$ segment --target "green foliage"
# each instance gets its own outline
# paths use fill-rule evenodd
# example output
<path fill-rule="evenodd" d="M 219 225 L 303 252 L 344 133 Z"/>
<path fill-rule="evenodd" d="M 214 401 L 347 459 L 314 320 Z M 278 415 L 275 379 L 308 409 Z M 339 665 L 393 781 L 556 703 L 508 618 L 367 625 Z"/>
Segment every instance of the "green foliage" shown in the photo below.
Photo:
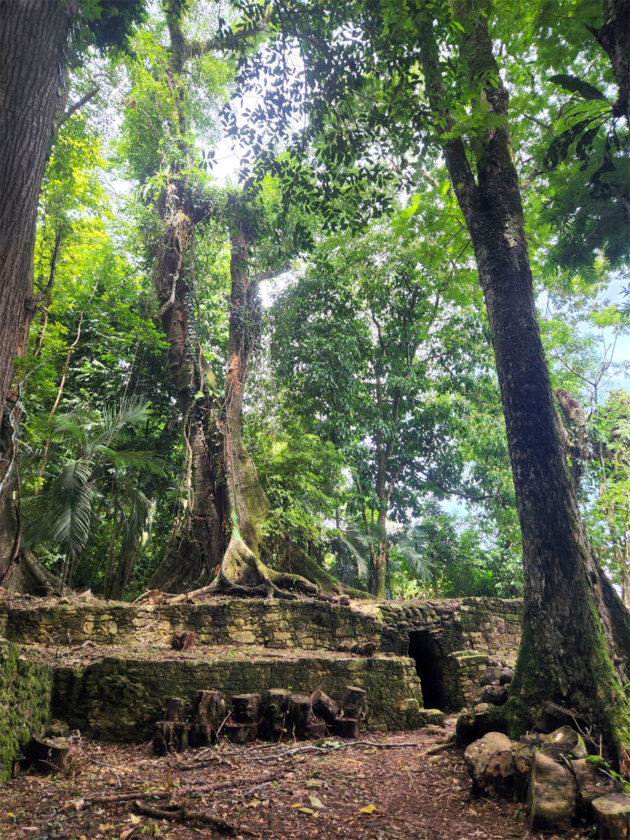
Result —
<path fill-rule="evenodd" d="M 601 755 L 589 755 L 586 759 L 587 762 L 596 768 L 604 775 L 612 779 L 619 791 L 626 794 L 630 794 L 630 780 L 625 776 L 616 771 Z"/>
<path fill-rule="evenodd" d="M 25 494 L 22 508 L 26 525 L 25 531 L 33 546 L 43 543 L 64 558 L 60 569 L 56 569 L 65 584 L 71 585 L 82 557 L 90 541 L 97 539 L 99 529 L 117 510 L 125 517 L 129 508 L 137 519 L 137 474 L 145 472 L 164 476 L 164 468 L 156 453 L 129 447 L 133 439 L 130 433 L 150 422 L 150 406 L 134 398 L 121 401 L 119 406 L 99 410 L 81 404 L 72 412 L 52 418 L 33 418 L 31 427 L 33 448 L 29 459 L 34 466 L 41 460 L 36 456 L 40 450 L 44 460 L 38 474 L 34 471 L 26 486 L 32 489 Z M 138 521 L 135 527 L 142 527 L 144 521 Z"/>
<path fill-rule="evenodd" d="M 204 162 L 198 146 L 199 140 L 206 148 L 217 140 L 218 111 L 223 102 L 232 72 L 229 61 L 219 59 L 210 53 L 186 63 L 187 78 L 174 77 L 170 66 L 171 54 L 164 42 L 166 26 L 162 19 L 154 17 L 150 26 L 137 33 L 134 40 L 134 59 L 126 64 L 129 86 L 125 102 L 120 138 L 116 145 L 117 158 L 126 175 L 140 185 L 143 199 L 149 204 L 158 196 L 167 176 L 177 173 L 186 179 L 189 190 L 202 196 L 209 189 L 209 180 Z"/>
<path fill-rule="evenodd" d="M 584 99 L 588 101 L 598 100 L 608 102 L 607 98 L 598 88 L 586 81 L 567 74 L 558 74 L 550 76 L 549 80 L 559 85 L 566 90 L 572 93 L 577 93 Z"/>
<path fill-rule="evenodd" d="M 470 306 L 477 299 L 469 272 L 444 263 L 449 251 L 461 251 L 456 216 L 451 216 L 453 227 L 447 225 L 450 197 L 438 187 L 434 193 L 418 197 L 364 234 L 330 237 L 316 249 L 303 275 L 277 298 L 273 311 L 272 354 L 275 378 L 286 390 L 292 412 L 298 415 L 305 430 L 334 445 L 346 463 L 352 486 L 339 501 L 333 549 L 338 557 L 332 571 L 351 584 L 355 574 L 364 579 L 370 574 L 376 553 L 389 542 L 388 517 L 404 526 L 428 501 L 459 494 L 478 500 L 486 495 L 488 516 L 498 522 L 503 506 L 514 509 L 496 384 L 491 374 L 482 319 Z M 392 567 L 412 569 L 400 547 L 391 546 Z M 504 522 L 518 532 L 516 524 L 504 515 Z M 513 535 L 514 551 L 518 551 L 519 538 Z"/>
<path fill-rule="evenodd" d="M 235 9 L 183 0 L 156 5 L 147 21 L 140 0 L 81 0 L 75 49 L 131 49 L 114 64 L 94 63 L 99 80 L 112 70 L 124 95 L 122 125 L 112 125 L 108 161 L 90 113 L 76 113 L 62 125 L 51 153 L 42 192 L 35 257 L 35 299 L 38 307 L 27 352 L 17 367 L 25 419 L 23 446 L 34 455 L 49 444 L 43 477 L 26 480 L 26 495 L 49 512 L 39 518 L 52 529 L 32 536 L 39 554 L 83 584 L 105 590 L 132 534 L 138 537 L 136 590 L 150 575 L 183 508 L 184 458 L 179 407 L 171 400 L 165 368 L 166 342 L 157 323 L 153 273 L 165 226 L 165 191 L 176 186 L 195 226 L 187 300 L 194 332 L 208 361 L 207 386 L 220 397 L 228 334 L 229 224 L 245 221 L 256 241 L 249 258 L 253 274 L 269 274 L 299 253 L 305 266 L 277 298 L 270 321 L 272 361 L 260 360 L 246 402 L 246 436 L 272 507 L 265 533 L 270 542 L 287 533 L 350 584 L 365 582 L 379 547 L 389 551 L 389 589 L 393 595 L 517 594 L 520 586 L 520 540 L 502 414 L 471 248 L 439 155 L 447 140 L 461 139 L 471 160 L 485 134 L 503 126 L 481 88 L 496 81 L 484 75 L 476 84 L 457 54 L 468 25 L 457 19 L 467 4 L 383 1 L 237 3 Z M 583 499 L 602 559 L 619 578 L 619 535 L 628 533 L 625 406 L 618 394 L 602 399 L 597 343 L 583 331 L 584 321 L 620 335 L 628 318 L 618 307 L 593 304 L 589 290 L 601 289 L 628 252 L 628 128 L 612 115 L 613 79 L 606 57 L 584 28 L 602 22 L 599 0 L 542 0 L 524 6 L 487 6 L 511 94 L 512 135 L 523 182 L 533 260 L 551 300 L 551 315 L 543 325 L 556 383 L 584 395 L 584 382 L 596 382 L 601 394 L 591 400 L 591 434 L 603 456 L 588 466 Z M 243 189 L 218 190 L 208 173 L 219 134 L 219 111 L 234 92 L 222 124 L 249 162 Z M 152 415 L 128 422 L 109 446 L 101 438 L 116 418 L 104 408 L 126 398 L 139 405 L 151 401 Z M 102 170 L 134 185 L 112 212 Z M 441 85 L 440 111 L 431 111 L 425 93 Z M 424 60 L 437 53 L 437 71 Z M 88 73 L 74 83 L 83 93 Z"/>
<path fill-rule="evenodd" d="M 146 0 L 79 0 L 79 25 L 75 40 L 75 49 L 80 52 L 93 45 L 101 51 L 110 51 L 119 52 L 127 49 L 129 45 L 129 40 L 135 26 L 143 21 L 146 16 Z"/>
<path fill-rule="evenodd" d="M 607 56 L 587 29 L 602 26 L 602 5 L 592 0 L 578 4 L 562 0 L 544 0 L 529 6 L 525 16 L 520 8 L 518 27 L 509 21 L 509 14 L 496 15 L 496 30 L 506 44 L 505 71 L 512 86 L 511 109 L 515 116 L 511 133 L 519 152 L 525 183 L 535 185 L 524 193 L 524 198 L 534 214 L 537 228 L 542 223 L 550 225 L 555 240 L 548 243 L 550 263 L 579 270 L 591 265 L 601 251 L 612 264 L 621 265 L 628 254 L 630 219 L 628 212 L 630 173 L 628 162 L 630 136 L 626 122 L 615 115 L 614 101 L 616 97 L 613 73 Z M 529 57 L 523 62 L 524 51 Z"/>
<path fill-rule="evenodd" d="M 394 597 L 452 597 L 471 596 L 515 597 L 522 594 L 522 575 L 519 555 L 511 552 L 505 542 L 490 540 L 488 531 L 471 517 L 463 519 L 442 509 L 433 502 L 426 506 L 422 518 L 392 537 L 392 593 Z"/>
<path fill-rule="evenodd" d="M 259 477 L 267 495 L 271 509 L 265 528 L 266 535 L 273 541 L 287 534 L 298 544 L 308 547 L 309 552 L 323 557 L 329 537 L 326 522 L 333 518 L 344 497 L 343 457 L 333 444 L 306 430 L 301 419 L 290 411 L 286 393 L 275 393 L 269 365 L 261 357 L 250 379 L 249 395 L 245 418 L 245 441 L 257 467 Z"/>
<path fill-rule="evenodd" d="M 617 389 L 610 392 L 603 404 L 597 406 L 590 419 L 589 435 L 593 446 L 593 459 L 587 464 L 586 489 L 590 491 L 585 501 L 587 508 L 586 518 L 594 546 L 598 552 L 600 561 L 615 582 L 620 585 L 627 598 L 630 594 L 630 393 Z"/>

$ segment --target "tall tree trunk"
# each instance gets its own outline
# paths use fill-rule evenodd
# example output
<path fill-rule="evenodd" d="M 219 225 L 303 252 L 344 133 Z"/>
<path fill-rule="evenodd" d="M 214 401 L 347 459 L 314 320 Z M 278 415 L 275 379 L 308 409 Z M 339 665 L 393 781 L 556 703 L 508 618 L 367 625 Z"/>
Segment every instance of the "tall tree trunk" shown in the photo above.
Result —
<path fill-rule="evenodd" d="M 378 599 L 385 599 L 389 558 L 389 545 L 387 537 L 387 510 L 382 508 L 378 511 L 377 524 L 378 540 L 374 548 L 372 560 L 373 565 L 371 593 Z"/>
<path fill-rule="evenodd" d="M 371 559 L 372 563 L 370 592 L 378 599 L 385 599 L 389 570 L 389 545 L 387 530 L 388 511 L 392 485 L 388 489 L 387 474 L 388 464 L 393 451 L 397 435 L 399 398 L 397 394 L 392 407 L 391 428 L 390 436 L 386 441 L 380 429 L 375 433 L 376 455 L 375 491 L 378 502 L 378 511 L 376 524 L 377 536 L 376 543 L 371 545 Z M 379 418 L 384 421 L 388 406 L 383 396 L 383 388 L 381 377 L 378 373 L 375 380 L 375 397 Z"/>
<path fill-rule="evenodd" d="M 254 465 L 244 445 L 242 433 L 243 396 L 250 361 L 258 337 L 260 317 L 256 286 L 247 275 L 251 232 L 245 221 L 253 211 L 243 196 L 235 208 L 231 236 L 231 285 L 229 351 L 223 406 L 218 403 L 213 375 L 203 356 L 197 334 L 194 271 L 195 209 L 190 201 L 187 180 L 181 167 L 179 173 L 167 182 L 158 209 L 164 232 L 156 262 L 154 281 L 160 305 L 160 317 L 169 342 L 169 365 L 182 414 L 190 477 L 187 483 L 187 509 L 172 539 L 166 557 L 150 583 L 153 587 L 183 592 L 194 584 L 200 588 L 212 580 L 211 591 L 245 594 L 284 595 L 284 590 L 295 590 L 315 594 L 321 586 L 292 571 L 271 569 L 261 560 L 262 525 L 268 514 L 268 504 Z M 173 95 L 174 113 L 170 127 L 184 161 L 191 155 L 186 134 L 185 99 L 182 84 L 185 41 L 182 31 L 182 8 L 165 3 L 171 46 L 166 79 Z M 298 565 L 312 580 L 330 578 L 329 589 L 337 583 L 301 551 L 283 551 L 284 566 Z"/>
<path fill-rule="evenodd" d="M 630 541 L 627 536 L 624 541 L 621 568 L 621 579 L 622 599 L 626 608 L 630 611 L 630 576 L 629 572 L 630 546 Z M 626 523 L 630 526 L 630 504 L 626 510 Z M 626 534 L 630 528 L 627 527 Z"/>
<path fill-rule="evenodd" d="M 133 528 L 128 528 L 123 538 L 119 554 L 111 559 L 112 566 L 104 583 L 103 592 L 105 598 L 116 600 L 121 600 L 124 596 L 125 590 L 131 578 L 141 546 L 141 534 Z"/>
<path fill-rule="evenodd" d="M 216 425 L 219 410 L 214 393 L 212 372 L 203 357 L 197 334 L 193 263 L 194 255 L 194 234 L 193 209 L 186 195 L 186 183 L 181 178 L 169 181 L 159 204 L 158 212 L 165 227 L 154 271 L 154 282 L 160 306 L 160 318 L 169 343 L 168 363 L 182 418 L 184 440 L 187 458 L 187 469 L 185 511 L 169 545 L 166 556 L 150 584 L 157 588 L 179 590 L 206 583 L 211 579 L 223 556 L 225 545 L 224 519 L 225 515 L 225 501 L 220 462 L 221 446 Z"/>
<path fill-rule="evenodd" d="M 2 340 L 0 344 L 0 417 L 2 415 L 11 380 L 17 345 L 32 293 L 33 258 L 38 200 L 56 112 L 63 92 L 64 60 L 76 7 L 76 0 L 0 0 L 0 189 L 0 312 L 2 316 Z"/>
<path fill-rule="evenodd" d="M 261 548 L 263 539 L 262 526 L 269 512 L 268 501 L 259 480 L 255 466 L 244 445 L 242 433 L 242 413 L 244 392 L 249 366 L 260 328 L 260 308 L 257 285 L 251 282 L 248 275 L 250 236 L 247 225 L 238 219 L 232 231 L 230 272 L 231 281 L 229 355 L 226 376 L 224 406 L 221 422 L 223 437 L 223 460 L 225 473 L 230 539 L 213 587 L 213 591 L 286 597 L 291 589 L 313 594 L 318 591 L 318 586 L 296 572 L 273 570 L 261 561 Z"/>
<path fill-rule="evenodd" d="M 630 703 L 621 686 L 627 677 L 627 641 L 630 636 L 630 617 L 598 568 L 584 530 L 561 441 L 559 423 L 540 336 L 518 182 L 506 124 L 480 131 L 475 138 L 476 179 L 460 139 L 446 141 L 445 156 L 450 178 L 471 235 L 489 319 L 502 398 L 519 517 L 522 530 L 525 604 L 522 639 L 508 709 L 514 731 L 532 724 L 535 708 L 548 699 L 579 709 L 599 728 L 611 753 L 621 758 L 630 739 Z M 483 10 L 461 1 L 455 11 L 464 27 L 460 53 L 491 115 L 508 119 L 508 94 L 501 82 Z M 428 69 L 435 79 L 436 56 Z M 438 105 L 433 89 L 434 108 Z"/>
<path fill-rule="evenodd" d="M 296 572 L 269 569 L 261 560 L 262 525 L 268 513 L 268 504 L 254 465 L 244 445 L 242 434 L 242 405 L 248 370 L 258 333 L 260 317 L 256 286 L 248 278 L 249 235 L 246 224 L 236 221 L 232 235 L 229 353 L 223 405 L 219 407 L 210 379 L 212 375 L 199 346 L 196 330 L 192 264 L 193 210 L 186 202 L 182 181 L 168 185 L 161 212 L 165 230 L 155 273 L 155 283 L 161 305 L 160 315 L 169 343 L 168 359 L 183 418 L 185 443 L 188 451 L 190 471 L 187 510 L 171 542 L 166 557 L 150 583 L 152 587 L 176 591 L 207 585 L 214 578 L 211 591 L 238 594 L 284 595 L 284 589 L 315 593 L 321 584 L 313 584 Z M 294 554 L 287 561 L 307 570 L 314 561 Z"/>
<path fill-rule="evenodd" d="M 33 259 L 38 201 L 57 110 L 61 102 L 64 85 L 64 62 L 77 0 L 0 0 L 0 317 L 2 336 L 0 343 L 0 502 L 0 520 L 5 537 L 0 540 L 0 574 L 3 578 L 19 561 L 21 536 L 18 515 L 12 499 L 13 478 L 10 473 L 14 452 L 10 417 L 5 407 L 11 384 L 15 357 L 19 346 L 25 347 L 34 307 L 32 299 Z M 10 533 L 10 523 L 16 523 L 17 531 Z"/>

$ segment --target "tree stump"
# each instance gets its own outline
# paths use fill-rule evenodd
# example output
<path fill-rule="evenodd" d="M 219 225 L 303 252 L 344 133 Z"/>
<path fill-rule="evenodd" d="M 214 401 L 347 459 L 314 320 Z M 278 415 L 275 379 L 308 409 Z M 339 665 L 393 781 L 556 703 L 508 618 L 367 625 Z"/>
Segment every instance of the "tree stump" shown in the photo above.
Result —
<path fill-rule="evenodd" d="M 220 692 L 207 690 L 198 692 L 192 703 L 191 716 L 191 725 L 188 744 L 192 747 L 205 747 L 215 740 L 216 734 L 224 719 L 226 706 L 225 701 Z"/>
<path fill-rule="evenodd" d="M 199 724 L 191 723 L 190 728 L 188 741 L 190 748 L 199 748 L 208 746 L 216 740 L 216 731 L 213 726 L 205 724 Z"/>
<path fill-rule="evenodd" d="M 288 716 L 291 727 L 297 737 L 307 737 L 307 727 L 315 722 L 315 718 L 312 707 L 310 696 L 302 694 L 294 693 L 289 696 L 288 707 Z"/>
<path fill-rule="evenodd" d="M 371 642 L 366 643 L 356 643 L 350 647 L 350 652 L 356 655 L 367 657 L 369 658 L 373 656 L 376 650 L 376 644 Z"/>
<path fill-rule="evenodd" d="M 187 716 L 189 712 L 189 705 L 188 701 L 182 698 L 177 698 L 176 697 L 167 699 L 165 707 L 165 721 L 183 721 Z"/>
<path fill-rule="evenodd" d="M 322 691 L 318 689 L 311 694 L 310 701 L 314 714 L 322 718 L 328 724 L 333 724 L 340 714 L 340 709 L 337 703 Z"/>
<path fill-rule="evenodd" d="M 195 632 L 189 631 L 176 632 L 172 639 L 171 646 L 173 650 L 185 651 L 194 648 L 198 640 L 198 636 Z"/>
<path fill-rule="evenodd" d="M 224 730 L 227 738 L 234 743 L 246 743 L 256 741 L 258 734 L 258 724 L 250 722 L 248 723 L 239 723 L 232 720 L 225 725 Z"/>
<path fill-rule="evenodd" d="M 341 705 L 345 716 L 362 720 L 367 716 L 367 700 L 366 691 L 360 688 L 352 686 L 347 686 L 343 700 Z"/>
<path fill-rule="evenodd" d="M 555 703 L 548 701 L 544 706 L 540 717 L 534 726 L 534 730 L 543 733 L 550 733 L 559 728 L 566 725 L 574 728 L 584 729 L 587 725 L 582 715 L 572 709 L 567 709 Z"/>
<path fill-rule="evenodd" d="M 189 744 L 189 740 L 190 724 L 182 721 L 165 720 L 156 722 L 154 727 L 153 744 L 154 752 L 159 755 L 165 755 L 170 751 L 181 752 L 187 749 Z"/>
<path fill-rule="evenodd" d="M 289 698 L 291 692 L 285 689 L 271 689 L 268 693 L 263 712 L 263 726 L 261 736 L 271 740 L 280 740 L 286 732 L 287 714 Z"/>
<path fill-rule="evenodd" d="M 593 800 L 592 805 L 596 815 L 600 832 L 599 837 L 603 840 L 628 840 L 630 836 L 630 795 L 618 792 L 599 797 Z"/>
<path fill-rule="evenodd" d="M 262 699 L 260 694 L 243 694 L 232 696 L 232 702 L 233 710 L 232 715 L 235 723 L 253 723 L 258 724 L 261 716 Z"/>
<path fill-rule="evenodd" d="M 328 728 L 326 722 L 320 717 L 313 716 L 313 718 L 307 723 L 304 734 L 307 739 L 318 740 L 325 738 L 328 733 Z"/>
<path fill-rule="evenodd" d="M 541 752 L 536 752 L 530 774 L 527 801 L 530 827 L 535 830 L 548 830 L 561 831 L 569 827 L 575 811 L 577 787 L 576 782 L 570 769 Z"/>
<path fill-rule="evenodd" d="M 206 690 L 198 692 L 192 704 L 192 723 L 195 724 L 212 726 L 216 728 L 220 725 L 225 717 L 226 704 L 224 699 L 220 692 Z"/>
<path fill-rule="evenodd" d="M 33 737 L 25 750 L 26 766 L 33 766 L 41 772 L 46 773 L 61 772 L 67 770 L 69 763 L 69 753 L 71 742 L 63 738 L 39 738 Z"/>
<path fill-rule="evenodd" d="M 333 722 L 332 727 L 333 734 L 339 737 L 351 739 L 357 739 L 359 736 L 359 726 L 357 718 L 345 717 L 340 717 Z"/>

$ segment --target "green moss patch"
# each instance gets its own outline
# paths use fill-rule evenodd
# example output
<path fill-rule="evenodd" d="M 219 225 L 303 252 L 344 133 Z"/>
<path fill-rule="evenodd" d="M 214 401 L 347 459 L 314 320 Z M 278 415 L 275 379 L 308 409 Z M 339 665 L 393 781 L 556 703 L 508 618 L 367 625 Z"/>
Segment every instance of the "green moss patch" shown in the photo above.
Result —
<path fill-rule="evenodd" d="M 40 734 L 49 717 L 52 688 L 52 673 L 49 666 L 19 658 L 17 645 L 0 639 L 0 783 L 6 782 L 12 774 L 14 762 L 19 759 L 23 747 L 33 734 Z"/>

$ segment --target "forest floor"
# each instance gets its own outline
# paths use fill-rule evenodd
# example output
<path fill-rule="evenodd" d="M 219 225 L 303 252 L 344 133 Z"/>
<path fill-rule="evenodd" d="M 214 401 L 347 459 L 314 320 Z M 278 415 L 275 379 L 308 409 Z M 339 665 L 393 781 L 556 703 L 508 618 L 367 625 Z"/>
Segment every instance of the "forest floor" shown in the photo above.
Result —
<path fill-rule="evenodd" d="M 528 830 L 523 804 L 473 796 L 460 749 L 434 749 L 444 742 L 445 732 L 425 729 L 385 735 L 367 734 L 359 741 L 263 743 L 239 746 L 223 741 L 213 747 L 156 757 L 150 745 L 114 745 L 85 740 L 76 734 L 68 772 L 48 775 L 23 774 L 0 791 L 0 837 L 4 840 L 141 840 L 153 837 L 175 840 L 255 837 L 264 840 L 291 840 L 304 837 L 310 840 L 542 840 L 544 835 Z M 575 829 L 560 835 L 545 835 L 545 840 L 582 840 L 594 836 L 584 829 Z"/>

